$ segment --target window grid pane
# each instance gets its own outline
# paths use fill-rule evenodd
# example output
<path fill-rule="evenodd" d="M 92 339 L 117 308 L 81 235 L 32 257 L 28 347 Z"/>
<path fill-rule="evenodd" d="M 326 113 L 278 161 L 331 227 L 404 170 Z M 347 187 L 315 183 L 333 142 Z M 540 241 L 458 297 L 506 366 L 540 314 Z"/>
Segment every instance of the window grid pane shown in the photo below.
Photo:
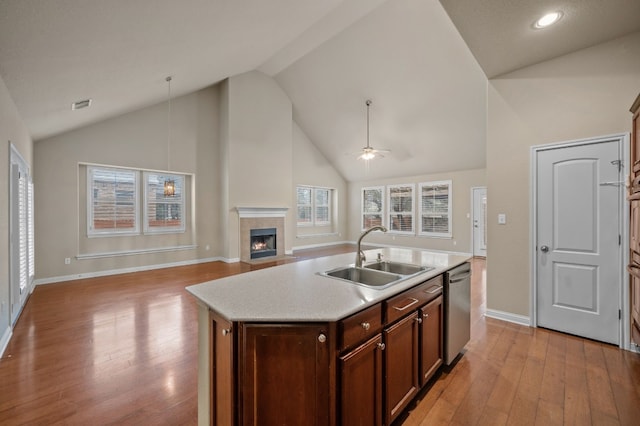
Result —
<path fill-rule="evenodd" d="M 137 232 L 137 200 L 136 196 L 137 172 L 129 170 L 109 169 L 89 168 L 89 174 L 90 178 L 89 183 L 91 190 L 91 216 L 89 222 L 89 233 L 132 232 Z"/>
<path fill-rule="evenodd" d="M 383 187 L 368 187 L 362 188 L 361 203 L 361 207 L 362 229 L 365 230 L 373 226 L 381 226 L 384 224 L 383 217 L 384 202 L 383 201 L 384 191 Z"/>
<path fill-rule="evenodd" d="M 174 232 L 181 232 L 185 230 L 184 215 L 184 176 L 171 174 L 145 173 L 146 188 L 145 197 L 145 232 L 155 233 Z M 175 193 L 171 196 L 164 196 L 164 183 L 169 180 L 173 180 L 175 188 Z"/>
<path fill-rule="evenodd" d="M 388 186 L 389 196 L 389 230 L 397 232 L 410 233 L 414 233 L 413 204 L 413 185 L 400 185 L 396 186 Z"/>
<path fill-rule="evenodd" d="M 435 184 L 425 184 L 421 186 L 421 232 L 425 233 L 446 235 L 450 234 L 450 212 L 449 208 L 450 202 L 450 184 L 446 183 L 439 183 Z"/>

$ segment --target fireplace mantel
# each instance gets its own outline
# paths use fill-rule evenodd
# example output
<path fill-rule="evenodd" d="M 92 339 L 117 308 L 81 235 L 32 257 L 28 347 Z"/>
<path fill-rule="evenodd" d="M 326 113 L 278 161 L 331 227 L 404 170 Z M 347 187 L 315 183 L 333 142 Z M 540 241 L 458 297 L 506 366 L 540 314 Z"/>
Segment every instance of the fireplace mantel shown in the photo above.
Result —
<path fill-rule="evenodd" d="M 280 217 L 285 218 L 289 207 L 236 207 L 240 218 L 259 218 L 276 217 Z"/>

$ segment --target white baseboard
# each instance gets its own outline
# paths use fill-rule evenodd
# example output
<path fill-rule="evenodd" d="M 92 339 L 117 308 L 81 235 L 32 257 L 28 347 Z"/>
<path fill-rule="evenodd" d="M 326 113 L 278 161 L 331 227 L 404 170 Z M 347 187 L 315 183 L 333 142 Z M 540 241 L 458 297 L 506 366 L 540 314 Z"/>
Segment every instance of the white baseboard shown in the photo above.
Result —
<path fill-rule="evenodd" d="M 219 260 L 226 263 L 236 263 L 240 262 L 240 258 L 227 258 L 221 257 L 216 260 Z"/>
<path fill-rule="evenodd" d="M 484 316 L 505 321 L 525 326 L 531 326 L 530 321 L 530 317 L 511 313 L 502 311 L 487 309 Z"/>
<path fill-rule="evenodd" d="M 218 257 L 209 258 L 167 263 L 143 266 L 109 270 L 94 272 L 69 275 L 37 279 L 34 281 L 35 285 L 51 284 L 66 281 L 70 281 L 82 279 L 99 277 L 112 275 L 160 269 L 179 266 L 183 266 L 216 261 L 225 261 L 225 259 Z"/>
<path fill-rule="evenodd" d="M 7 327 L 7 328 L 4 332 L 1 339 L 0 340 L 0 356 L 1 358 L 3 354 L 7 347 L 12 335 L 12 331 L 11 327 Z"/>

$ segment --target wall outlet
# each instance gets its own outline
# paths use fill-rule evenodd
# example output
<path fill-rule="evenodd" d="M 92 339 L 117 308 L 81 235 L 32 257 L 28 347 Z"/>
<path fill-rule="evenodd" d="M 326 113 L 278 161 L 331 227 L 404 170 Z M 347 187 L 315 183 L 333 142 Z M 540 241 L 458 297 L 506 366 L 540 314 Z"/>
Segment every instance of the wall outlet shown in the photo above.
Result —
<path fill-rule="evenodd" d="M 208 251 L 210 250 L 210 246 L 208 243 L 205 247 L 205 250 Z"/>
<path fill-rule="evenodd" d="M 65 265 L 69 265 L 71 262 L 71 258 L 67 257 L 64 260 Z"/>
<path fill-rule="evenodd" d="M 506 214 L 498 214 L 498 224 L 502 224 L 502 225 L 506 224 Z"/>
<path fill-rule="evenodd" d="M 455 240 L 453 240 L 453 245 L 456 246 L 457 245 L 457 241 Z"/>

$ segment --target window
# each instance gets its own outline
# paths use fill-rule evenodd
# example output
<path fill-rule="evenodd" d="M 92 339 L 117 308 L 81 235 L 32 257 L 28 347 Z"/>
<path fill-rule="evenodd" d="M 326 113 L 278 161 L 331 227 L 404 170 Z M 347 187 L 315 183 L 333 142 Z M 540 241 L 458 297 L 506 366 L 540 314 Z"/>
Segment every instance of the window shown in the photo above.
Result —
<path fill-rule="evenodd" d="M 451 222 L 452 215 L 451 210 L 452 197 L 451 196 L 451 186 L 452 180 L 446 181 L 428 182 L 419 184 L 420 207 L 420 228 L 419 232 L 421 235 L 437 237 L 452 237 Z"/>
<path fill-rule="evenodd" d="M 184 215 L 184 193 L 185 179 L 183 175 L 167 174 L 163 174 L 155 172 L 144 172 L 145 191 L 144 216 L 144 233 L 159 233 L 184 232 L 185 228 Z M 175 196 L 164 196 L 164 183 L 168 180 L 174 181 L 175 189 Z"/>
<path fill-rule="evenodd" d="M 96 167 L 91 166 L 87 168 L 88 207 L 87 211 L 88 215 L 87 225 L 89 236 L 121 234 L 134 234 L 139 232 L 138 172 L 134 170 Z"/>
<path fill-rule="evenodd" d="M 392 185 L 388 186 L 388 232 L 411 234 L 415 233 L 414 226 L 414 184 L 404 184 L 402 185 Z"/>
<path fill-rule="evenodd" d="M 333 190 L 327 188 L 323 188 L 306 186 L 299 186 L 296 188 L 297 198 L 297 226 L 327 226 L 331 225 L 331 202 Z"/>
<path fill-rule="evenodd" d="M 383 225 L 384 200 L 383 195 L 384 191 L 384 187 L 362 187 L 361 208 L 361 221 L 362 231 L 371 228 L 372 226 Z"/>

